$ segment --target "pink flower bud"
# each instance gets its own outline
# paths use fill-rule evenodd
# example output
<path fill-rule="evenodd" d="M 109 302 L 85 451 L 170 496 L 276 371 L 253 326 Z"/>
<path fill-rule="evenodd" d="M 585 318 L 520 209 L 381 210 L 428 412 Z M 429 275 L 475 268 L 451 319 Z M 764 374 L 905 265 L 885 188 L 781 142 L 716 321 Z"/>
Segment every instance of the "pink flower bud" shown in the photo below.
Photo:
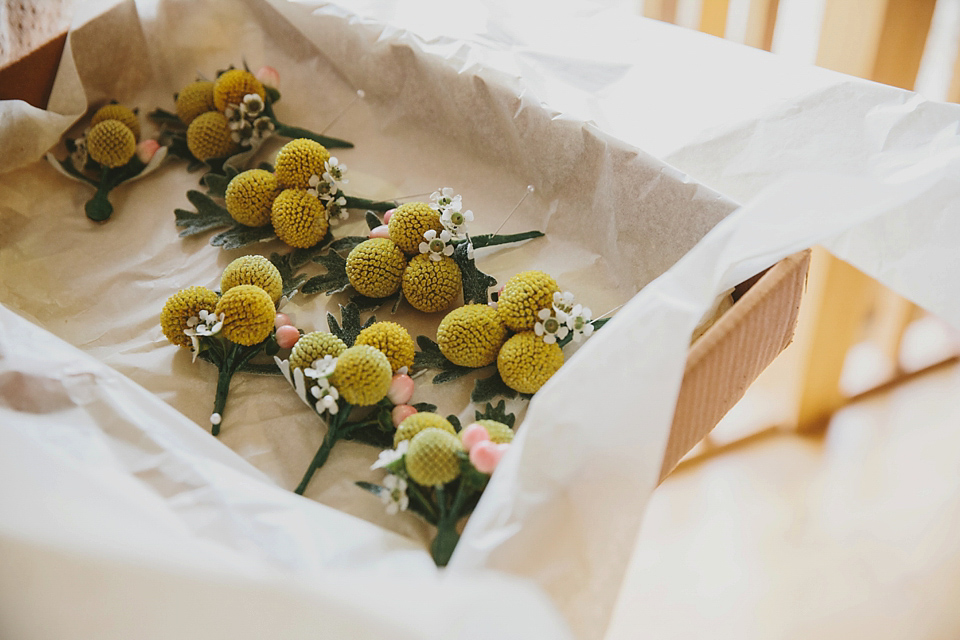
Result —
<path fill-rule="evenodd" d="M 138 159 L 145 164 L 149 163 L 150 161 L 161 146 L 157 140 L 153 139 L 146 139 L 137 144 L 136 152 Z"/>
<path fill-rule="evenodd" d="M 262 66 L 256 74 L 256 78 L 259 80 L 265 85 L 279 89 L 280 77 L 279 72 L 274 68 L 270 66 Z"/>
<path fill-rule="evenodd" d="M 410 405 L 402 404 L 394 407 L 392 411 L 392 420 L 395 427 L 399 426 L 406 418 L 417 413 L 417 409 Z"/>
<path fill-rule="evenodd" d="M 369 238 L 389 238 L 389 227 L 386 225 L 381 225 L 376 227 L 369 232 Z"/>
<path fill-rule="evenodd" d="M 297 328 L 291 325 L 283 325 L 276 330 L 276 339 L 279 346 L 284 349 L 291 349 L 296 344 L 300 337 L 300 334 Z"/>
<path fill-rule="evenodd" d="M 464 446 L 468 451 L 481 442 L 485 442 L 491 440 L 488 431 L 481 425 L 477 423 L 472 423 L 460 432 L 461 440 Z"/>
<path fill-rule="evenodd" d="M 414 390 L 414 382 L 410 376 L 405 374 L 394 374 L 387 396 L 390 401 L 396 405 L 403 405 L 409 402 L 412 397 Z"/>
<path fill-rule="evenodd" d="M 389 223 L 390 219 L 396 210 L 395 208 L 393 209 L 387 210 L 384 214 L 383 219 L 385 223 Z"/>
<path fill-rule="evenodd" d="M 281 313 L 277 313 L 275 319 L 275 328 L 279 329 L 280 327 L 293 324 L 290 318 L 287 314 Z"/>
<path fill-rule="evenodd" d="M 470 461 L 476 469 L 482 473 L 492 474 L 506 451 L 509 445 L 503 444 L 495 444 L 489 441 L 484 441 L 476 444 L 469 452 L 469 457 Z"/>

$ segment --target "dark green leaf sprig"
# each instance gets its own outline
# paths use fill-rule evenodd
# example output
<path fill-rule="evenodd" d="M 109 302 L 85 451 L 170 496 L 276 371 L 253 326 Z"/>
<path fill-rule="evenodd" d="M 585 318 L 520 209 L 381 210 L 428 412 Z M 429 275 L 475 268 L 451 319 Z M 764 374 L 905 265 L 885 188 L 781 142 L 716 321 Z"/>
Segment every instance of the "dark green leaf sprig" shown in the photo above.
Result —
<path fill-rule="evenodd" d="M 187 125 L 176 113 L 158 108 L 148 114 L 148 117 L 161 127 L 161 138 L 170 150 L 170 155 L 180 158 L 188 162 L 188 171 L 195 171 L 206 167 L 208 172 L 224 175 L 229 167 L 243 169 L 251 162 L 266 136 L 262 134 L 254 135 L 249 146 L 229 156 L 200 159 L 194 156 L 187 143 Z M 270 126 L 257 125 L 265 133 L 291 139 L 304 138 L 318 142 L 329 149 L 354 147 L 351 142 L 337 138 L 318 134 L 307 129 L 282 122 L 276 116 L 275 105 L 281 98 L 280 90 L 263 81 L 264 95 L 262 117 Z M 218 79 L 225 73 L 236 70 L 232 67 L 218 71 L 216 75 Z M 250 70 L 244 62 L 244 69 L 248 74 Z M 174 103 L 178 100 L 179 94 L 174 94 Z"/>
<path fill-rule="evenodd" d="M 92 118 L 96 124 L 86 130 L 81 137 L 63 139 L 68 155 L 62 161 L 52 153 L 47 153 L 46 158 L 51 165 L 64 176 L 93 188 L 96 193 L 85 203 L 85 214 L 91 221 L 104 222 L 110 218 L 114 210 L 109 198 L 110 192 L 122 183 L 145 176 L 158 168 L 167 155 L 169 149 L 153 140 L 144 140 L 138 147 L 135 141 L 140 128 L 136 122 L 137 110 L 123 107 L 114 101 L 99 110 Z M 109 109 L 120 111 L 127 122 L 101 116 Z M 107 135 L 102 135 L 100 125 L 108 118 L 116 130 Z"/>

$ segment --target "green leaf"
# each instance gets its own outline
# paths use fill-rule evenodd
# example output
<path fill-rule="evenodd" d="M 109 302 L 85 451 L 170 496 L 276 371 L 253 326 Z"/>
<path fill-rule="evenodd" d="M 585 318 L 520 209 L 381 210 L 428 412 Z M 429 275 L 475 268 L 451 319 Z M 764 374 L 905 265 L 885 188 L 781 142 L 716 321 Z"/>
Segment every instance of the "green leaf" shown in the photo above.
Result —
<path fill-rule="evenodd" d="M 437 405 L 429 403 L 422 402 L 411 405 L 419 412 L 427 412 L 434 413 L 437 409 Z"/>
<path fill-rule="evenodd" d="M 215 235 L 211 238 L 210 243 L 213 246 L 218 246 L 226 250 L 241 248 L 248 245 L 270 240 L 276 237 L 273 228 L 269 225 L 261 227 L 248 227 L 237 224 L 231 228 Z"/>
<path fill-rule="evenodd" d="M 447 420 L 454 426 L 455 431 L 460 432 L 462 429 L 462 425 L 457 415 L 451 414 L 447 416 Z"/>
<path fill-rule="evenodd" d="M 345 195 L 346 203 L 345 207 L 349 209 L 365 209 L 382 212 L 397 207 L 397 203 L 393 201 L 376 201 L 363 198 L 348 196 Z"/>
<path fill-rule="evenodd" d="M 225 198 L 227 187 L 229 183 L 239 172 L 233 167 L 228 167 L 223 175 L 212 173 L 207 173 L 201 178 L 201 182 L 207 189 L 207 194 L 213 198 Z"/>
<path fill-rule="evenodd" d="M 595 320 L 590 323 L 594 326 L 594 332 L 595 332 L 604 326 L 611 318 L 604 318 Z M 562 348 L 571 342 L 573 338 L 572 332 L 567 334 L 564 338 L 557 341 L 557 345 Z"/>
<path fill-rule="evenodd" d="M 328 251 L 327 253 L 318 255 L 313 258 L 313 262 L 321 265 L 326 269 L 326 273 L 311 278 L 304 283 L 301 292 L 305 294 L 314 294 L 322 291 L 329 295 L 341 292 L 348 288 L 350 284 L 346 271 L 346 262 L 344 258 L 334 251 Z"/>
<path fill-rule="evenodd" d="M 375 316 L 371 316 L 366 323 L 361 324 L 359 308 L 354 303 L 349 303 L 345 305 L 340 305 L 340 311 L 341 319 L 338 324 L 336 317 L 328 311 L 327 316 L 328 327 L 332 333 L 338 337 L 349 347 L 353 346 L 359 333 L 365 328 L 376 322 Z"/>
<path fill-rule="evenodd" d="M 280 100 L 281 98 L 281 94 L 278 89 L 265 85 L 264 86 L 265 92 L 267 96 L 268 101 L 272 104 Z"/>
<path fill-rule="evenodd" d="M 302 273 L 295 273 L 295 269 L 292 265 L 292 260 L 293 252 L 285 254 L 271 253 L 269 259 L 279 271 L 282 281 L 282 295 L 288 297 L 292 296 L 306 280 L 308 276 Z"/>
<path fill-rule="evenodd" d="M 176 114 L 159 108 L 147 113 L 148 118 L 161 125 L 171 125 L 184 126 L 184 124 Z"/>
<path fill-rule="evenodd" d="M 176 225 L 181 228 L 180 236 L 184 237 L 198 234 L 216 228 L 231 226 L 236 224 L 225 208 L 215 202 L 208 196 L 196 190 L 189 190 L 186 197 L 197 208 L 196 212 L 180 209 L 175 209 Z"/>
<path fill-rule="evenodd" d="M 467 243 L 463 242 L 456 246 L 453 256 L 462 273 L 464 304 L 485 304 L 489 302 L 488 289 L 497 285 L 497 280 L 491 276 L 480 271 L 476 266 L 475 260 L 467 256 Z"/>
<path fill-rule="evenodd" d="M 293 250 L 290 255 L 290 264 L 292 268 L 298 268 L 304 265 L 318 255 L 326 251 L 329 245 L 333 240 L 332 232 L 329 229 L 327 233 L 324 237 L 318 244 L 308 248 L 298 248 Z"/>
<path fill-rule="evenodd" d="M 379 226 L 383 225 L 382 219 L 372 210 L 367 210 L 365 214 L 365 219 L 367 226 L 372 230 Z"/>
<path fill-rule="evenodd" d="M 263 161 L 258 164 L 257 168 L 263 170 L 267 171 L 272 173 L 274 171 L 274 167 L 270 162 Z"/>
<path fill-rule="evenodd" d="M 359 236 L 346 236 L 335 240 L 329 244 L 329 248 L 335 251 L 350 251 L 357 246 L 368 239 L 367 237 Z"/>
<path fill-rule="evenodd" d="M 431 380 L 435 385 L 457 379 L 473 371 L 472 368 L 456 365 L 448 360 L 442 353 L 438 345 L 426 336 L 421 335 L 415 338 L 420 350 L 415 353 L 414 370 L 430 369 L 442 371 Z"/>
<path fill-rule="evenodd" d="M 285 124 L 275 119 L 277 118 L 272 118 L 275 128 L 275 134 L 292 139 L 301 138 L 306 138 L 318 142 L 328 149 L 339 148 L 353 148 L 353 143 L 341 139 L 320 135 L 306 129 Z"/>
<path fill-rule="evenodd" d="M 506 413 L 505 408 L 505 400 L 501 400 L 495 407 L 487 402 L 483 412 L 478 410 L 475 412 L 476 420 L 491 420 L 499 422 L 513 428 L 515 421 L 515 415 L 511 413 Z"/>
<path fill-rule="evenodd" d="M 484 234 L 476 236 L 471 236 L 470 240 L 475 249 L 504 244 L 513 243 L 544 236 L 543 232 L 534 230 L 513 234 L 504 234 L 500 235 L 494 234 Z"/>
<path fill-rule="evenodd" d="M 497 396 L 502 396 L 509 399 L 516 397 L 518 393 L 506 385 L 500 376 L 499 372 L 495 371 L 492 375 L 486 378 L 477 379 L 471 397 L 472 402 L 479 404 L 491 400 Z M 524 397 L 531 397 L 526 395 L 520 394 Z"/>
<path fill-rule="evenodd" d="M 391 449 L 393 446 L 393 437 L 396 430 L 390 421 L 389 431 L 384 428 L 378 419 L 370 419 L 356 425 L 347 425 L 344 429 L 341 438 L 344 440 L 358 442 L 382 449 Z M 388 410 L 388 420 L 390 419 Z"/>

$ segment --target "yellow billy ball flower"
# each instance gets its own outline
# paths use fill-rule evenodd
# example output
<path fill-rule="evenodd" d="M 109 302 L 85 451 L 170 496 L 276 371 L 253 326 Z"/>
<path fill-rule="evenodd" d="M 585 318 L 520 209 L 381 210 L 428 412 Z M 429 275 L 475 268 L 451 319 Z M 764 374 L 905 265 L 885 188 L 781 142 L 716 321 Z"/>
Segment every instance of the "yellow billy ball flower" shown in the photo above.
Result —
<path fill-rule="evenodd" d="M 341 396 L 349 403 L 358 406 L 367 406 L 374 405 L 386 396 L 392 380 L 392 372 L 389 361 L 385 355 L 375 348 L 368 345 L 355 345 L 344 351 L 338 356 L 336 366 L 330 380 Z"/>
<path fill-rule="evenodd" d="M 356 246 L 349 254 L 346 261 L 346 272 L 351 284 L 359 294 L 372 298 L 382 298 L 392 295 L 400 288 L 404 270 L 407 265 L 406 255 L 390 240 L 385 238 L 374 238 L 365 241 Z"/>
<path fill-rule="evenodd" d="M 234 69 L 223 73 L 214 81 L 213 92 L 214 105 L 218 111 L 223 112 L 229 104 L 240 105 L 245 95 L 252 94 L 257 94 L 261 99 L 265 99 L 266 94 L 262 84 L 252 73 L 244 70 Z"/>
<path fill-rule="evenodd" d="M 330 154 L 324 146 L 312 140 L 302 138 L 292 140 L 284 145 L 279 151 L 275 160 L 275 173 L 281 185 L 287 188 L 306 189 L 310 187 L 309 182 L 312 175 L 322 176 L 325 170 L 324 165 L 330 158 Z"/>
<path fill-rule="evenodd" d="M 200 310 L 211 312 L 217 307 L 218 297 L 215 292 L 205 287 L 195 286 L 181 290 L 169 298 L 166 302 L 161 313 L 161 326 L 164 336 L 173 344 L 186 348 L 191 348 L 192 343 L 190 339 L 183 331 L 188 328 L 187 322 L 192 317 L 198 317 Z"/>
<path fill-rule="evenodd" d="M 271 172 L 261 169 L 252 169 L 238 174 L 230 182 L 227 187 L 225 196 L 226 208 L 231 217 L 241 224 L 253 227 L 263 226 L 270 223 L 273 203 L 282 190 L 276 178 Z"/>
<path fill-rule="evenodd" d="M 280 299 L 283 291 L 282 278 L 279 271 L 270 260 L 260 255 L 247 255 L 239 258 L 231 262 L 223 272 L 221 280 L 221 291 L 225 293 L 237 285 L 253 285 L 267 291 L 275 305 Z"/>
<path fill-rule="evenodd" d="M 390 238 L 395 243 L 408 255 L 413 256 L 419 254 L 419 244 L 424 241 L 424 233 L 432 229 L 439 234 L 444 229 L 438 212 L 425 203 L 412 202 L 401 205 L 394 212 L 388 224 Z"/>
<path fill-rule="evenodd" d="M 498 312 L 504 323 L 509 328 L 514 331 L 522 331 L 533 329 L 537 321 L 537 315 L 540 310 L 551 308 L 553 303 L 553 294 L 559 291 L 556 281 L 545 272 L 533 270 L 519 273 L 515 275 L 506 282 L 498 300 Z"/>
<path fill-rule="evenodd" d="M 452 424 L 447 420 L 438 414 L 429 412 L 418 412 L 418 413 L 408 416 L 398 427 L 394 437 L 394 447 L 398 446 L 402 441 L 411 439 L 417 434 L 422 431 L 429 428 L 439 429 L 447 432 L 453 435 L 457 433 Z"/>
<path fill-rule="evenodd" d="M 513 336 L 507 340 L 498 354 L 497 365 L 501 378 L 507 386 L 521 393 L 532 394 L 538 391 L 555 372 L 562 366 L 564 359 L 562 350 L 556 343 L 548 344 L 532 331 L 524 331 Z"/>
<path fill-rule="evenodd" d="M 302 335 L 294 346 L 289 357 L 290 368 L 306 368 L 311 367 L 314 361 L 322 359 L 326 356 L 339 357 L 347 348 L 340 338 L 330 333 L 317 331 Z"/>
<path fill-rule="evenodd" d="M 100 108 L 94 115 L 91 121 L 91 125 L 95 125 L 106 120 L 117 120 L 129 128 L 134 135 L 135 139 L 139 140 L 141 130 L 139 121 L 137 116 L 132 109 L 120 104 L 109 104 Z"/>
<path fill-rule="evenodd" d="M 412 258 L 404 272 L 402 282 L 403 294 L 413 307 L 421 311 L 429 313 L 445 310 L 454 303 L 462 289 L 462 278 L 460 270 L 452 258 L 445 256 L 439 261 L 432 260 L 425 253 Z"/>
<path fill-rule="evenodd" d="M 239 149 L 232 138 L 227 118 L 219 112 L 207 112 L 196 117 L 187 128 L 187 146 L 192 155 L 202 161 L 212 158 L 222 157 L 234 154 Z"/>
<path fill-rule="evenodd" d="M 443 430 L 430 428 L 422 431 L 412 438 L 405 459 L 406 470 L 413 481 L 424 486 L 443 485 L 456 479 L 460 474 L 460 459 L 456 454 L 464 449 L 457 435 L 452 435 Z"/>
<path fill-rule="evenodd" d="M 394 322 L 381 321 L 377 322 L 361 331 L 356 340 L 356 344 L 364 344 L 374 347 L 386 355 L 394 372 L 403 367 L 412 367 L 414 362 L 415 348 L 413 339 L 404 327 Z"/>
<path fill-rule="evenodd" d="M 487 431 L 490 437 L 490 441 L 496 444 L 503 444 L 512 442 L 514 435 L 513 430 L 505 424 L 492 420 L 479 420 L 475 422 L 484 427 Z"/>
<path fill-rule="evenodd" d="M 480 304 L 469 304 L 451 311 L 441 322 L 437 331 L 437 343 L 444 356 L 456 365 L 471 367 L 484 367 L 494 362 L 501 347 L 507 339 L 508 330 L 501 320 L 497 311 L 489 306 Z"/>
<path fill-rule="evenodd" d="M 279 239 L 288 245 L 297 248 L 309 248 L 321 241 L 328 231 L 328 213 L 320 200 L 301 189 L 285 189 L 274 200 L 271 211 L 271 219 L 275 231 Z"/>
<path fill-rule="evenodd" d="M 214 102 L 214 83 L 209 81 L 196 81 L 183 88 L 176 97 L 175 110 L 177 115 L 183 123 L 189 125 L 198 115 L 216 110 Z"/>
<path fill-rule="evenodd" d="M 136 152 L 136 139 L 132 131 L 120 121 L 111 119 L 100 122 L 91 128 L 86 137 L 86 143 L 89 155 L 94 160 L 105 167 L 116 168 L 124 165 L 131 160 Z"/>
<path fill-rule="evenodd" d="M 276 312 L 274 304 L 269 294 L 259 287 L 252 285 L 238 285 L 224 292 L 215 310 L 216 315 L 224 314 L 222 333 L 226 339 L 244 346 L 252 346 L 265 340 L 273 329 Z"/>

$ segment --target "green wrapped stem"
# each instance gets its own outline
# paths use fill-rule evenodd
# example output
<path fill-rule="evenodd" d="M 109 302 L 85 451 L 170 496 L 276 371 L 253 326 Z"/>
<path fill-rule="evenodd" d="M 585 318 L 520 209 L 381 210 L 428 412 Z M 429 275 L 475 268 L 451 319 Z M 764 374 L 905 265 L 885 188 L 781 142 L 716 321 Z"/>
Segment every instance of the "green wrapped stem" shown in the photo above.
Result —
<path fill-rule="evenodd" d="M 352 406 L 346 403 L 330 421 L 327 433 L 300 483 L 295 490 L 298 495 L 302 495 L 307 487 L 315 472 L 326 462 L 333 447 L 343 434 L 341 428 L 344 424 L 349 416 Z"/>
<path fill-rule="evenodd" d="M 384 212 L 397 207 L 397 203 L 393 201 L 376 201 L 359 197 L 345 196 L 346 202 L 345 207 L 351 209 L 366 209 L 380 212 Z"/>
<path fill-rule="evenodd" d="M 431 544 L 431 554 L 437 566 L 442 567 L 447 565 L 453 553 L 460 538 L 456 528 L 458 522 L 462 516 L 462 512 L 467 495 L 465 484 L 461 479 L 452 503 L 448 508 L 445 488 L 441 486 L 436 487 L 436 496 L 439 509 L 439 516 L 437 522 L 437 534 Z"/>
<path fill-rule="evenodd" d="M 470 237 L 470 239 L 475 249 L 492 246 L 511 243 L 545 236 L 543 232 L 534 230 L 530 231 L 512 234 L 484 234 Z"/>
<path fill-rule="evenodd" d="M 298 127 L 285 124 L 273 118 L 274 130 L 277 135 L 293 139 L 300 138 L 306 138 L 318 142 L 328 149 L 333 148 L 354 148 L 353 143 L 340 139 L 317 134 L 309 130 Z"/>
<path fill-rule="evenodd" d="M 98 222 L 103 222 L 110 218 L 113 212 L 113 207 L 108 198 L 109 191 L 112 189 L 113 185 L 103 181 L 97 185 L 97 190 L 95 194 L 85 205 L 85 213 L 89 219 Z"/>

